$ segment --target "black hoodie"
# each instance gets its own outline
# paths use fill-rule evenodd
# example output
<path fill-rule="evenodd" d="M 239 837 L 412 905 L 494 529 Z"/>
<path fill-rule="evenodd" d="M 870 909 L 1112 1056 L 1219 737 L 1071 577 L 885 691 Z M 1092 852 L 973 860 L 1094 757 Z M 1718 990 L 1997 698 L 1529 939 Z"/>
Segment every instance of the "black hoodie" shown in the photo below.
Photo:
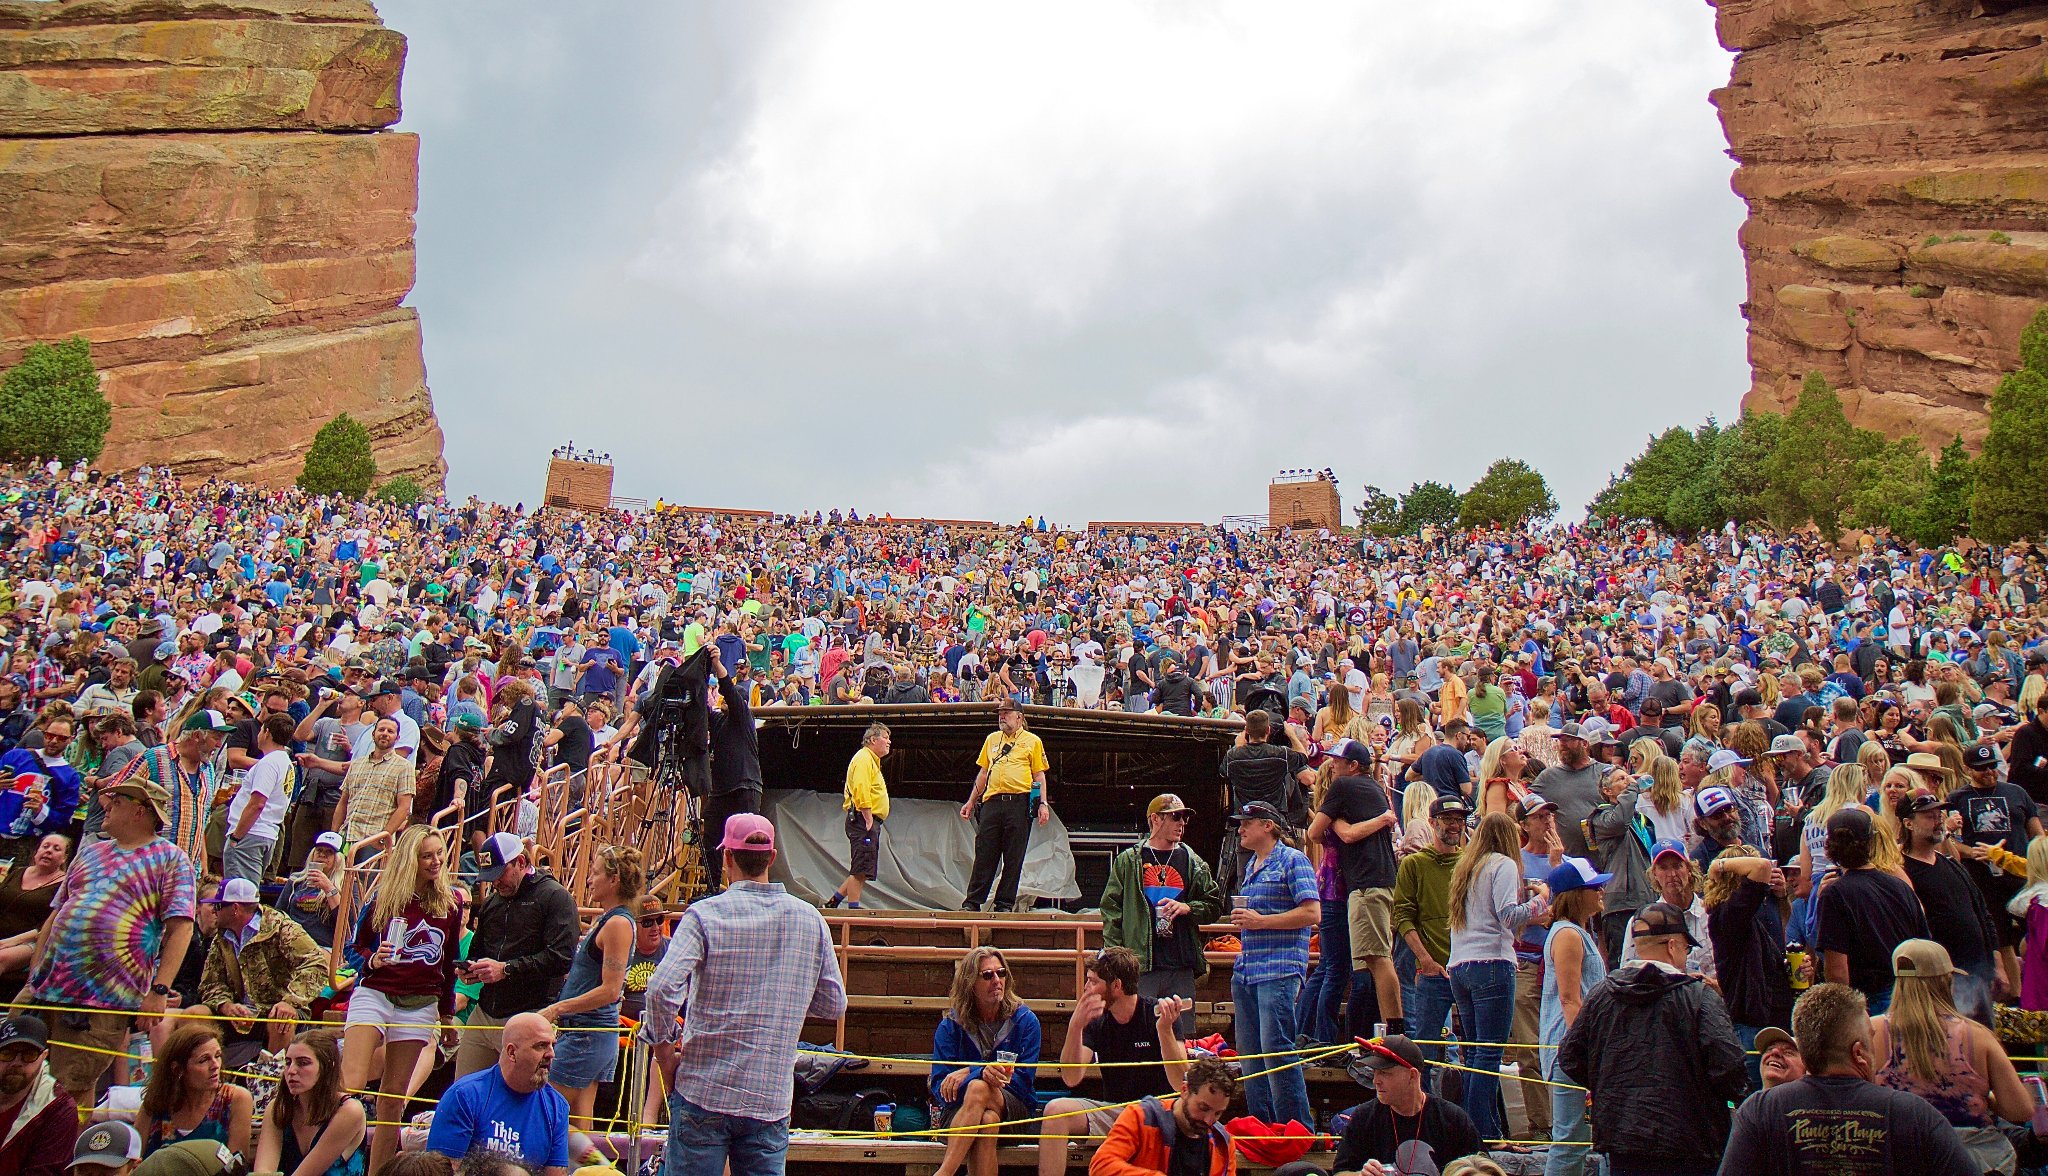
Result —
<path fill-rule="evenodd" d="M 1566 1077 L 1590 1090 L 1593 1149 L 1612 1156 L 1633 1157 L 1635 1167 L 1677 1160 L 1711 1163 L 1721 1158 L 1730 1130 L 1729 1102 L 1739 1099 L 1746 1087 L 1745 1054 L 1720 997 L 1697 978 L 1645 961 L 1622 967 L 1593 988 L 1559 1049 L 1558 1062 Z"/>
<path fill-rule="evenodd" d="M 1153 689 L 1157 708 L 1161 712 L 1187 716 L 1195 714 L 1196 685 L 1186 672 L 1177 665 L 1163 676 Z"/>

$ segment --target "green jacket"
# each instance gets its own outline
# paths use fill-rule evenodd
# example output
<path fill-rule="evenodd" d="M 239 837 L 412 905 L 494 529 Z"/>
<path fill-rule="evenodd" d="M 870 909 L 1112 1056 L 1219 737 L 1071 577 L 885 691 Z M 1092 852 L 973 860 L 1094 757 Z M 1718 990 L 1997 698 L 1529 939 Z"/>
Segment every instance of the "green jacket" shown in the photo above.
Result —
<path fill-rule="evenodd" d="M 1403 939 L 1407 931 L 1414 929 L 1438 965 L 1448 965 L 1450 952 L 1450 928 L 1448 917 L 1452 874 L 1461 855 L 1459 851 L 1444 853 L 1429 846 L 1408 853 L 1399 864 L 1393 895 L 1393 929 L 1397 940 Z"/>
<path fill-rule="evenodd" d="M 216 1010 L 230 1001 L 251 1007 L 266 1016 L 273 1005 L 282 1000 L 305 1012 L 330 982 L 329 957 L 293 918 L 269 906 L 259 908 L 260 922 L 256 933 L 237 956 L 224 933 L 215 936 L 203 968 L 199 992 L 201 1001 Z M 231 970 L 230 958 L 238 967 Z M 241 983 L 235 983 L 238 970 Z"/>
<path fill-rule="evenodd" d="M 1113 862 L 1100 905 L 1103 924 L 1103 945 L 1125 947 L 1137 954 L 1144 969 L 1150 971 L 1155 914 L 1143 891 L 1140 845 L 1121 852 Z M 1190 908 L 1197 924 L 1210 924 L 1218 920 L 1223 908 L 1221 892 L 1206 862 L 1191 847 L 1188 854 L 1192 877 L 1185 879 L 1181 898 Z M 1197 951 L 1195 967 L 1197 977 L 1207 974 L 1208 966 L 1205 955 Z"/>

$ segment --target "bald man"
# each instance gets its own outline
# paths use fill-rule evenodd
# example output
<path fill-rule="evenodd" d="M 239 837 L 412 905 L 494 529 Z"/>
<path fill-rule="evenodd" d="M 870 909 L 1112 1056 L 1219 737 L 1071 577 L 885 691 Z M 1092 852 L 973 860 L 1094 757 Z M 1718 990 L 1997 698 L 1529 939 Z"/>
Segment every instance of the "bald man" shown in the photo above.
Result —
<path fill-rule="evenodd" d="M 498 1064 L 468 1075 L 451 1084 L 437 1107 L 426 1148 L 458 1160 L 479 1149 L 514 1157 L 545 1176 L 565 1176 L 568 1170 L 569 1108 L 566 1099 L 546 1083 L 558 1036 L 556 1026 L 535 1013 L 517 1013 L 503 1027 Z"/>

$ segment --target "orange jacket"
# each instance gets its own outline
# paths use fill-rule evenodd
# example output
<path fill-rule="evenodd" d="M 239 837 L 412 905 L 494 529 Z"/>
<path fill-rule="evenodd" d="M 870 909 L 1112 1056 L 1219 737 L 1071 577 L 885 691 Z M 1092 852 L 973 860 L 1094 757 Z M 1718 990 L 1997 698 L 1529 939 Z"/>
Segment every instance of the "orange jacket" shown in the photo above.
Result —
<path fill-rule="evenodd" d="M 1179 1137 L 1179 1129 L 1170 1107 L 1156 1097 L 1149 1097 L 1123 1109 L 1104 1142 L 1093 1155 L 1089 1168 L 1090 1176 L 1154 1176 L 1167 1171 L 1172 1141 Z M 1209 1130 L 1210 1156 L 1209 1176 L 1235 1176 L 1236 1158 L 1227 1136 L 1219 1127 Z"/>

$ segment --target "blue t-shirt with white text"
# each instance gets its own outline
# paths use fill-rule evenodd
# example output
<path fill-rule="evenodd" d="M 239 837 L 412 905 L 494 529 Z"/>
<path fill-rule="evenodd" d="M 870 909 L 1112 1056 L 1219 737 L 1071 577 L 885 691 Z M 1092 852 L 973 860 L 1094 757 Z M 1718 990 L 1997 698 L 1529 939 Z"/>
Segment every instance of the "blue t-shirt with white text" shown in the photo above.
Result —
<path fill-rule="evenodd" d="M 458 1160 L 479 1149 L 514 1157 L 534 1168 L 568 1167 L 568 1104 L 564 1096 L 547 1084 L 526 1095 L 514 1091 L 506 1084 L 497 1065 L 463 1077 L 451 1084 L 435 1109 L 426 1149 Z"/>

